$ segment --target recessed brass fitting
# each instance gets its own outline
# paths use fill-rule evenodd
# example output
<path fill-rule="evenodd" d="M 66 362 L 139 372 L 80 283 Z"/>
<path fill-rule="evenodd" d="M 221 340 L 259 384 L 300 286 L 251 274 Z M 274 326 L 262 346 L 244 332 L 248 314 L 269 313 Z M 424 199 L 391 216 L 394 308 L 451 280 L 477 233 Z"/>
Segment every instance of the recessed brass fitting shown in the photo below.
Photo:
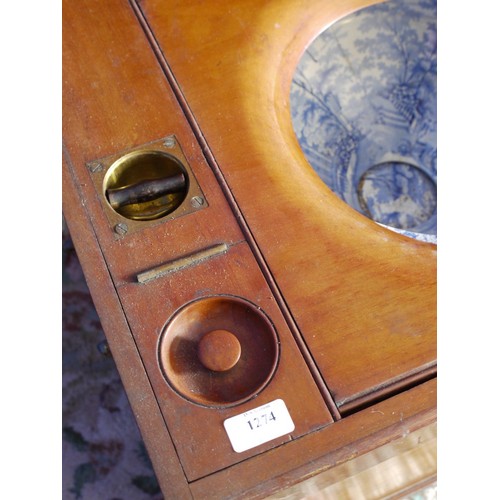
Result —
<path fill-rule="evenodd" d="M 89 163 L 88 167 L 111 228 L 115 228 L 116 237 L 123 237 L 158 221 L 169 220 L 197 211 L 207 206 L 207 202 L 175 136 L 169 136 L 160 140 Z M 122 232 L 116 231 L 116 226 L 126 224 L 128 231 Z M 194 198 L 197 202 L 193 203 Z"/>

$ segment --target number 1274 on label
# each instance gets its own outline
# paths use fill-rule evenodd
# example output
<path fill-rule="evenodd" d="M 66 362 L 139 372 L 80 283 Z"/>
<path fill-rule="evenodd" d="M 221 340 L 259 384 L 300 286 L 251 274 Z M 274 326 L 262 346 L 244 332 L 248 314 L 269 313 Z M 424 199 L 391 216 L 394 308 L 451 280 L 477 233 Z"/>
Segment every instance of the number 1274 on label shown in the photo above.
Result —
<path fill-rule="evenodd" d="M 225 420 L 224 425 L 234 451 L 240 453 L 247 450 L 292 432 L 295 426 L 283 400 L 279 399 L 250 410 Z"/>
<path fill-rule="evenodd" d="M 252 430 L 256 429 L 273 421 L 276 421 L 276 417 L 272 411 L 271 412 L 262 414 L 263 415 L 253 417 L 251 420 L 247 420 L 247 424 L 248 424 L 251 430 Z"/>

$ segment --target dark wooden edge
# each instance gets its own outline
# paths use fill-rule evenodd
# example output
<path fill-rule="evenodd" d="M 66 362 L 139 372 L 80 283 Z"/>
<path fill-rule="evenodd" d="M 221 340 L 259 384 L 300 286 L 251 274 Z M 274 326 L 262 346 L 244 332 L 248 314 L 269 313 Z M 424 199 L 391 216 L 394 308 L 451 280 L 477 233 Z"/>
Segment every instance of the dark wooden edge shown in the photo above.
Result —
<path fill-rule="evenodd" d="M 361 394 L 347 401 L 338 404 L 341 415 L 344 417 L 381 401 L 429 380 L 433 378 L 437 377 L 437 363 L 433 362 L 409 374 L 405 374 L 398 378 L 388 381 L 387 383 L 375 388 L 371 388 L 365 394 Z"/>
<path fill-rule="evenodd" d="M 167 492 L 174 498 L 183 499 L 192 498 L 186 478 L 179 462 L 175 448 L 164 421 L 128 324 L 120 301 L 110 276 L 105 260 L 101 251 L 82 197 L 77 187 L 69 158 L 64 154 L 63 161 L 62 183 L 63 189 L 63 213 L 99 316 L 111 351 L 135 417 L 151 459 L 162 491 Z"/>
<path fill-rule="evenodd" d="M 326 470 L 349 461 L 436 422 L 437 418 L 436 398 L 437 394 L 437 381 L 433 379 L 396 396 L 344 418 L 323 429 L 269 451 L 225 470 L 206 477 L 190 484 L 195 498 L 204 498 L 204 491 L 217 492 L 217 499 L 234 498 L 254 499 L 264 498 L 278 491 L 310 478 Z M 274 464 L 271 469 L 269 463 Z"/>

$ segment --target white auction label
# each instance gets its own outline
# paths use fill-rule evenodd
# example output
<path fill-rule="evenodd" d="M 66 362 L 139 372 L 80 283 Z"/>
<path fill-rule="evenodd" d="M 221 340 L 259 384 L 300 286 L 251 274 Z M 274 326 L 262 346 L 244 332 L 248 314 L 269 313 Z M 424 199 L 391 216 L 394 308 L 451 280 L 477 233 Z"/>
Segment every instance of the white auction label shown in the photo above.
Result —
<path fill-rule="evenodd" d="M 232 446 L 235 452 L 240 453 L 267 442 L 292 432 L 295 428 L 294 424 L 283 400 L 278 399 L 267 404 L 227 419 L 223 422 Z"/>

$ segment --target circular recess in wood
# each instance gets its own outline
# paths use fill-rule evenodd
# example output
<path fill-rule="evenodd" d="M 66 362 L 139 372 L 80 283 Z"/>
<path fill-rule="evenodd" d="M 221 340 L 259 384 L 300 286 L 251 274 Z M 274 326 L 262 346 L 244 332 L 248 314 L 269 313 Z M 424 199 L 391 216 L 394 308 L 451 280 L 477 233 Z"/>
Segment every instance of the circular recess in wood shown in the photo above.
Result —
<path fill-rule="evenodd" d="M 248 301 L 239 297 L 223 295 L 207 297 L 189 303 L 174 314 L 167 324 L 161 335 L 159 345 L 159 362 L 164 375 L 169 383 L 177 392 L 190 401 L 206 406 L 217 407 L 237 405 L 257 395 L 270 381 L 277 367 L 279 356 L 279 339 L 272 323 L 262 310 Z"/>
<path fill-rule="evenodd" d="M 132 220 L 144 221 L 157 219 L 169 214 L 178 208 L 186 197 L 189 186 L 189 178 L 181 162 L 173 156 L 165 152 L 157 150 L 138 150 L 127 154 L 121 157 L 112 164 L 105 176 L 103 188 L 106 199 L 113 210 L 122 216 Z"/>

